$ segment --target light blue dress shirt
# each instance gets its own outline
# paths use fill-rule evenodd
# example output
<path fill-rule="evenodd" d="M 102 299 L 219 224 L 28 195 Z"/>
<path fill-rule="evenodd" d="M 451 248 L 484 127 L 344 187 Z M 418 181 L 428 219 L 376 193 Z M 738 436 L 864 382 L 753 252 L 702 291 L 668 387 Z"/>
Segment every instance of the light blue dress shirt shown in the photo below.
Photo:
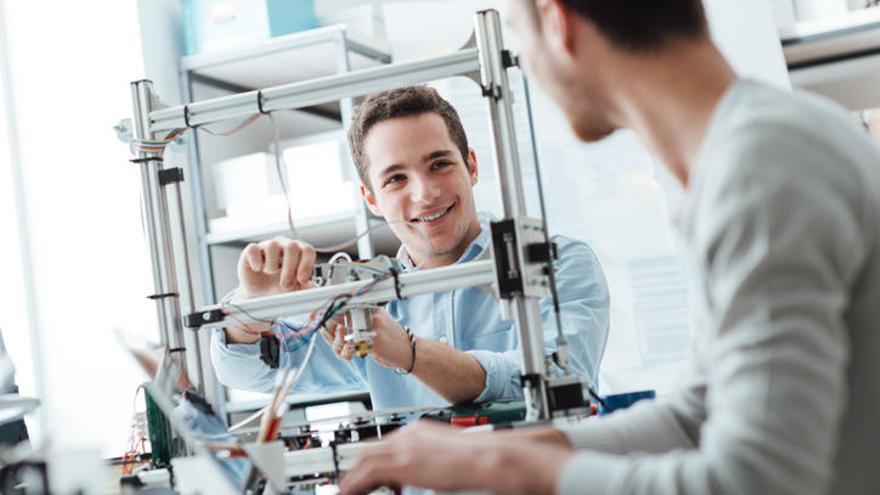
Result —
<path fill-rule="evenodd" d="M 512 321 L 502 320 L 498 301 L 491 292 L 477 287 L 420 295 L 389 302 L 385 309 L 399 322 L 411 328 L 415 336 L 440 342 L 468 353 L 477 359 L 487 374 L 486 387 L 475 402 L 521 398 L 521 356 L 518 337 Z M 591 385 L 595 386 L 609 328 L 610 298 L 604 274 L 594 253 L 585 243 L 560 236 L 553 236 L 559 248 L 559 258 L 555 264 L 562 323 L 570 349 L 572 372 L 586 378 Z M 415 407 L 445 407 L 448 402 L 411 375 L 397 375 L 393 369 L 378 365 L 370 355 L 347 362 L 339 359 L 319 334 L 309 365 L 292 393 L 327 394 L 369 390 L 375 410 Z M 258 344 L 227 344 L 223 329 L 215 329 L 212 335 L 211 358 L 219 380 L 228 387 L 269 393 L 274 389 L 276 371 L 261 362 Z M 548 355 L 556 349 L 557 330 L 552 301 L 549 297 L 540 301 L 545 347 Z M 456 263 L 476 260 L 491 246 L 486 216 L 481 215 L 482 231 Z M 298 366 L 305 355 L 306 347 L 293 352 L 281 352 L 280 368 Z M 415 270 L 403 251 L 400 259 L 405 271 Z"/>

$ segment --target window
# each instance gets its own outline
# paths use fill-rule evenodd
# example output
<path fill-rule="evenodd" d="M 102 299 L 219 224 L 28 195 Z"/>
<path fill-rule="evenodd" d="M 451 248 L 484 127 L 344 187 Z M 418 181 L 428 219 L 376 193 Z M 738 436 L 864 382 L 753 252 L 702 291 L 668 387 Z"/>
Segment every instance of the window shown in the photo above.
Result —
<path fill-rule="evenodd" d="M 18 157 L 0 156 L 0 227 L 5 232 L 17 233 L 16 214 L 25 213 L 33 271 L 7 278 L 20 264 L 15 236 L 5 237 L 1 247 L 4 277 L 0 277 L 0 320 L 19 368 L 19 380 L 26 393 L 33 393 L 34 370 L 28 370 L 28 344 L 18 337 L 31 324 L 37 329 L 45 389 L 44 408 L 53 445 L 63 448 L 96 448 L 106 457 L 121 455 L 128 437 L 135 390 L 145 377 L 117 343 L 114 328 L 159 340 L 154 306 L 145 297 L 151 290 L 149 259 L 140 223 L 139 176 L 126 145 L 117 140 L 111 126 L 131 113 L 129 82 L 144 74 L 135 2 L 55 2 L 49 13 L 42 2 L 6 2 L 4 32 L 8 42 L 8 80 L 2 82 L 11 93 L 16 112 L 14 125 Z M 34 321 L 28 321 L 22 313 L 26 282 L 33 285 Z M 20 205 L 10 204 L 11 170 L 21 173 Z"/>

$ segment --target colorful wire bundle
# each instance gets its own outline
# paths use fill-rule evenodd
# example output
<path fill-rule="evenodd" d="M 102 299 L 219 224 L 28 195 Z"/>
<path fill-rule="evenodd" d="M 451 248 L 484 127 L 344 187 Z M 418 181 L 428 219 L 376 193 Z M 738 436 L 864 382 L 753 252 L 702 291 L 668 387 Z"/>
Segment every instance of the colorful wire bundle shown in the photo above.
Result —
<path fill-rule="evenodd" d="M 276 332 L 258 332 L 245 322 L 228 311 L 224 311 L 225 315 L 233 319 L 249 333 L 280 337 L 285 352 L 294 352 L 308 345 L 315 333 L 323 327 L 343 309 L 351 299 L 361 296 L 371 291 L 380 283 L 394 276 L 394 270 L 384 271 L 359 263 L 355 263 L 360 267 L 376 273 L 378 276 L 362 287 L 355 291 L 337 295 L 330 299 L 318 310 L 313 313 L 306 325 L 299 327 L 282 320 L 271 320 L 261 319 L 249 314 L 242 308 L 228 302 L 223 304 L 241 312 L 251 320 L 264 323 L 269 323 L 279 331 Z"/>
<path fill-rule="evenodd" d="M 154 140 L 133 140 L 132 143 L 136 151 L 145 152 L 150 152 L 159 153 L 163 152 L 166 145 L 173 141 L 188 129 L 183 128 L 172 130 L 165 138 Z"/>

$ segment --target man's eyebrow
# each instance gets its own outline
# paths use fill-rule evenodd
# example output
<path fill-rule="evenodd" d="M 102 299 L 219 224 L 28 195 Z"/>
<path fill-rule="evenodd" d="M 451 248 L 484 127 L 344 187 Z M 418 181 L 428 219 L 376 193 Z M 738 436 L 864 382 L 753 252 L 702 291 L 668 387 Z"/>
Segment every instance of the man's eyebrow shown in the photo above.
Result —
<path fill-rule="evenodd" d="M 433 160 L 438 158 L 449 157 L 455 153 L 451 150 L 440 150 L 434 151 L 422 157 L 422 161 L 425 162 Z"/>
<path fill-rule="evenodd" d="M 426 162 L 440 158 L 450 157 L 454 155 L 454 151 L 446 149 L 433 151 L 427 154 L 422 157 L 422 161 Z M 388 166 L 379 172 L 379 176 L 383 177 L 395 172 L 406 169 L 406 165 L 400 163 L 396 163 Z"/>
<path fill-rule="evenodd" d="M 379 176 L 382 177 L 406 168 L 403 164 L 398 163 L 396 164 L 392 164 L 380 171 Z"/>

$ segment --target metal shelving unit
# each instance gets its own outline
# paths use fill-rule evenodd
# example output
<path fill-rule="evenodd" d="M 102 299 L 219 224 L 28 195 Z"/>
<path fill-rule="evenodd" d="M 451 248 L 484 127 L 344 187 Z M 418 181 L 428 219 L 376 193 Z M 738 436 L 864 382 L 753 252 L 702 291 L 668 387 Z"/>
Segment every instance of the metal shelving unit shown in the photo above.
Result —
<path fill-rule="evenodd" d="M 225 95 L 233 95 L 284 84 L 333 76 L 392 62 L 390 55 L 352 36 L 342 24 L 279 37 L 225 51 L 204 53 L 183 57 L 180 62 L 179 71 L 182 94 L 185 104 L 191 104 Z M 249 242 L 262 240 L 290 232 L 286 222 L 256 222 L 252 225 L 220 231 L 211 231 L 210 220 L 217 214 L 208 203 L 214 197 L 209 168 L 218 155 L 236 156 L 236 150 L 218 149 L 225 145 L 200 132 L 193 132 L 188 143 L 189 182 L 195 226 L 196 250 L 194 270 L 202 282 L 202 301 L 216 301 L 226 289 L 217 279 L 218 272 L 234 272 L 234 266 L 214 267 L 219 250 L 225 247 L 239 248 Z M 347 128 L 353 111 L 352 97 L 277 113 L 276 118 L 283 141 L 291 138 Z M 297 232 L 304 239 L 316 245 L 330 245 L 352 237 L 375 221 L 358 197 L 356 209 L 327 217 L 296 222 Z M 386 250 L 392 243 L 389 232 L 366 236 L 357 245 L 357 255 L 367 258 L 373 256 L 374 242 Z M 259 142 L 263 151 L 272 140 L 272 129 L 267 119 L 241 132 L 240 136 Z M 224 397 L 222 386 L 213 380 L 209 369 L 203 369 L 209 396 Z M 202 346 L 208 346 L 208 336 L 201 336 Z M 206 152 L 203 144 L 209 140 L 212 148 Z M 350 160 L 345 165 L 355 174 Z"/>
<path fill-rule="evenodd" d="M 238 94 L 265 87 L 335 75 L 390 62 L 390 55 L 354 39 L 347 32 L 342 24 L 271 39 L 265 42 L 228 51 L 187 56 L 180 61 L 180 73 L 183 97 L 186 103 L 199 102 L 199 87 L 232 94 Z M 195 135 L 189 150 L 193 204 L 197 225 L 200 274 L 204 281 L 205 300 L 213 300 L 218 296 L 212 283 L 211 246 L 238 244 L 268 238 L 287 231 L 286 225 L 272 224 L 224 232 L 210 232 L 207 191 L 210 186 L 207 182 L 206 169 L 199 143 L 200 136 Z M 279 115 L 279 125 L 284 138 L 344 128 L 351 117 L 353 105 L 350 97 L 341 100 L 308 107 Z M 311 240 L 310 234 L 315 234 L 318 241 L 339 240 L 366 226 L 369 219 L 366 209 L 361 207 L 350 215 L 341 215 L 326 222 L 306 222 L 302 227 L 305 238 Z M 372 256 L 371 240 L 367 238 L 357 247 L 361 256 Z"/>
<path fill-rule="evenodd" d="M 855 110 L 880 106 L 880 8 L 869 8 L 836 18 L 816 21 L 801 22 L 781 30 L 780 35 L 793 85 L 825 95 Z"/>

